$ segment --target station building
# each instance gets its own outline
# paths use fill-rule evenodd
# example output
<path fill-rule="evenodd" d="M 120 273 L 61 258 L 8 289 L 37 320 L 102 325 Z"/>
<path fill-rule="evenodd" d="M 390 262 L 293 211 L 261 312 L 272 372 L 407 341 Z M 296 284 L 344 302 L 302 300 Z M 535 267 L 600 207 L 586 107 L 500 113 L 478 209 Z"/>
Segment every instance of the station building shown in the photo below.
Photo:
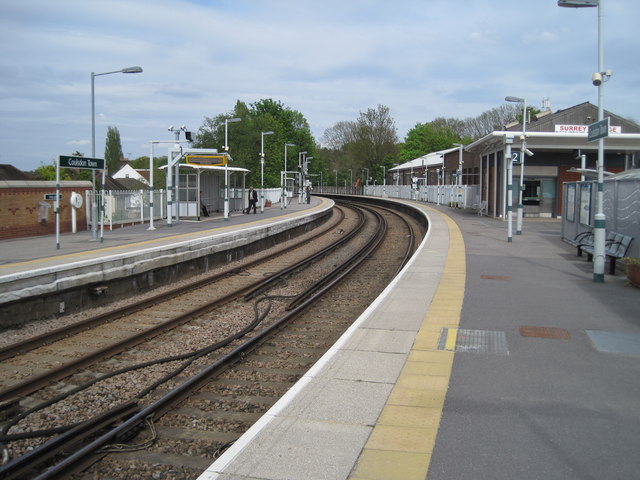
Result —
<path fill-rule="evenodd" d="M 524 145 L 533 155 L 525 155 L 523 177 L 524 193 L 523 197 L 524 215 L 528 217 L 561 217 L 563 213 L 563 201 L 562 186 L 565 182 L 580 181 L 583 174 L 596 169 L 598 142 L 589 142 L 587 138 L 588 125 L 597 122 L 598 108 L 588 101 L 569 108 L 553 112 L 547 109 L 527 120 Z M 494 131 L 466 146 L 446 149 L 423 156 L 389 170 L 388 184 L 413 185 L 417 188 L 435 188 L 439 185 L 461 185 L 466 188 L 473 187 L 474 196 L 473 203 L 484 205 L 486 213 L 495 217 L 505 218 L 507 209 L 507 163 L 504 158 L 506 134 L 513 137 L 512 151 L 521 154 L 523 124 L 513 123 L 502 130 Z M 640 167 L 640 125 L 606 110 L 605 117 L 610 117 L 610 134 L 605 139 L 605 170 L 609 175 Z M 513 166 L 513 185 L 514 199 L 513 206 L 517 204 L 520 184 L 521 164 Z"/>

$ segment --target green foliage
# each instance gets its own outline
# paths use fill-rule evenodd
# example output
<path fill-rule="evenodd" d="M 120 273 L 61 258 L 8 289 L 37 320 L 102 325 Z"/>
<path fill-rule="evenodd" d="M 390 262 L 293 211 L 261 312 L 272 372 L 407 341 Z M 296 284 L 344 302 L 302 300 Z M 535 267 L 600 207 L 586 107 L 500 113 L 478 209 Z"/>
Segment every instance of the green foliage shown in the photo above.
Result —
<path fill-rule="evenodd" d="M 61 168 L 59 173 L 60 177 L 60 181 L 74 180 L 79 181 L 92 181 L 92 171 L 87 169 L 65 168 Z M 33 172 L 34 174 L 35 180 L 43 180 L 56 181 L 56 167 L 57 163 L 54 159 L 50 165 L 46 165 L 43 163 Z M 74 156 L 84 156 L 83 153 L 77 151 L 70 154 Z"/>
<path fill-rule="evenodd" d="M 231 166 L 245 168 L 250 170 L 246 180 L 248 185 L 260 186 L 261 182 L 261 154 L 262 132 L 274 131 L 273 135 L 264 135 L 264 187 L 280 186 L 280 171 L 284 169 L 284 143 L 292 143 L 297 146 L 287 148 L 287 169 L 291 171 L 297 169 L 298 157 L 297 152 L 306 151 L 308 156 L 313 156 L 310 171 L 318 167 L 319 161 L 315 155 L 315 144 L 307 121 L 301 113 L 284 106 L 281 102 L 270 99 L 264 99 L 249 105 L 238 100 L 233 111 L 226 114 L 220 114 L 215 117 L 207 117 L 195 136 L 194 148 L 216 148 L 222 152 L 225 142 L 225 119 L 240 118 L 241 122 L 227 123 L 229 152 L 233 160 Z"/>
<path fill-rule="evenodd" d="M 34 171 L 35 179 L 38 180 L 49 180 L 56 181 L 56 161 L 52 161 L 54 162 L 48 166 L 43 163 Z M 60 170 L 60 180 L 70 180 L 70 170 L 64 168 Z"/>
<path fill-rule="evenodd" d="M 452 127 L 437 119 L 435 121 L 427 123 L 417 123 L 415 127 L 408 131 L 404 144 L 401 146 L 399 158 L 402 162 L 406 162 L 432 152 L 452 148 L 454 143 L 470 143 L 470 139 L 465 140 L 460 138 L 459 134 L 454 131 Z"/>
<path fill-rule="evenodd" d="M 166 185 L 166 169 L 159 168 L 167 165 L 167 155 L 158 157 L 154 156 L 153 167 L 153 185 L 155 190 L 164 189 Z M 149 170 L 149 156 L 142 156 L 128 162 L 131 167 L 137 170 Z"/>
<path fill-rule="evenodd" d="M 112 175 L 118 171 L 120 167 L 120 161 L 123 157 L 120 135 L 117 127 L 108 127 L 104 157 L 108 174 Z"/>

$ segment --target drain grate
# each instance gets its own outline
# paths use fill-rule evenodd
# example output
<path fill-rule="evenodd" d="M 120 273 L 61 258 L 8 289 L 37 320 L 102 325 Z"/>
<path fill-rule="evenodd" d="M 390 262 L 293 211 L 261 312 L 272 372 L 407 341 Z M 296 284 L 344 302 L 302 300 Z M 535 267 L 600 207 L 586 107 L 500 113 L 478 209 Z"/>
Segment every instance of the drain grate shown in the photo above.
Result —
<path fill-rule="evenodd" d="M 468 329 L 441 328 L 438 344 L 438 349 L 459 352 L 482 353 L 488 353 L 502 355 L 509 355 L 505 332 L 499 331 L 474 330 Z"/>
<path fill-rule="evenodd" d="M 511 280 L 511 277 L 509 276 L 489 275 L 481 275 L 480 278 L 483 279 L 494 280 L 507 281 Z"/>
<path fill-rule="evenodd" d="M 520 335 L 526 337 L 532 337 L 552 339 L 556 339 L 569 340 L 571 337 L 568 330 L 560 328 L 548 327 L 525 326 L 521 326 L 519 329 Z"/>

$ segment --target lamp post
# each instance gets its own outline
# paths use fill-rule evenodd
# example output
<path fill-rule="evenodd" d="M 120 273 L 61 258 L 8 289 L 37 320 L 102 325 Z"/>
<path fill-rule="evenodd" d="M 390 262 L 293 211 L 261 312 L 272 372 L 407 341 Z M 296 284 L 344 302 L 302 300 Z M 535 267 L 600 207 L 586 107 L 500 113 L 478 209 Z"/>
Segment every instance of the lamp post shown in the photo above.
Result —
<path fill-rule="evenodd" d="M 594 244 L 593 267 L 593 281 L 597 283 L 604 283 L 605 251 L 605 228 L 606 220 L 603 207 L 604 154 L 604 137 L 599 137 L 598 143 L 597 183 L 596 204 L 596 212 L 594 220 Z M 610 76 L 612 72 L 604 70 L 603 22 L 603 0 L 558 0 L 558 6 L 570 8 L 598 7 L 598 71 L 592 76 L 592 83 L 598 87 L 598 121 L 602 121 L 604 117 L 604 83 Z"/>
<path fill-rule="evenodd" d="M 523 123 L 520 153 L 520 172 L 519 195 L 517 210 L 517 214 L 516 235 L 522 235 L 523 217 L 524 172 L 526 145 L 526 123 L 527 119 L 526 112 L 526 99 L 512 96 L 504 97 L 506 102 L 523 103 Z"/>
<path fill-rule="evenodd" d="M 336 194 L 338 193 L 338 170 L 336 169 L 334 169 L 335 178 Z"/>
<path fill-rule="evenodd" d="M 302 167 L 304 160 L 304 158 L 308 152 L 307 151 L 298 152 L 298 200 L 300 205 L 302 203 L 303 187 L 303 180 Z"/>
<path fill-rule="evenodd" d="M 229 221 L 229 189 L 228 166 L 228 162 L 229 158 L 228 155 L 225 162 L 224 179 L 224 200 L 223 215 L 224 221 Z M 239 122 L 243 119 L 237 117 L 225 119 L 225 143 L 223 148 L 226 154 L 229 150 L 228 137 L 228 123 L 234 123 Z"/>
<path fill-rule="evenodd" d="M 383 170 L 383 198 L 386 197 L 386 166 L 382 165 L 381 167 Z"/>
<path fill-rule="evenodd" d="M 95 77 L 100 76 L 118 73 L 139 73 L 144 72 L 142 68 L 138 66 L 128 67 L 120 70 L 101 73 L 97 73 L 91 72 L 90 78 L 91 80 L 91 134 L 92 156 L 95 159 Z M 95 170 L 92 169 L 92 209 L 91 213 L 92 219 L 92 240 L 97 240 L 97 224 L 96 220 L 97 214 L 95 198 Z M 103 170 L 103 183 L 104 185 L 105 170 Z"/>
<path fill-rule="evenodd" d="M 352 169 L 348 169 L 348 170 L 350 174 L 350 181 L 349 194 L 353 193 L 352 192 L 353 184 L 353 173 Z"/>
<path fill-rule="evenodd" d="M 264 213 L 264 160 L 265 156 L 264 151 L 264 135 L 270 135 L 274 133 L 273 131 L 264 132 L 264 130 L 261 134 L 261 151 L 260 155 L 261 159 L 261 181 L 260 204 L 261 202 L 260 209 L 261 213 Z"/>
<path fill-rule="evenodd" d="M 460 143 L 453 143 L 453 145 L 459 147 L 459 163 L 457 175 L 457 181 L 458 191 L 457 195 L 458 207 L 461 208 L 461 204 L 462 190 L 461 192 L 462 184 L 462 173 L 463 157 L 463 153 L 464 145 Z"/>
<path fill-rule="evenodd" d="M 281 191 L 281 209 L 287 208 L 286 201 L 287 196 L 286 193 L 287 165 L 287 146 L 296 146 L 296 144 L 290 143 L 284 143 L 284 172 L 282 180 Z"/>
<path fill-rule="evenodd" d="M 302 176 L 302 182 L 305 188 L 310 185 L 306 185 L 307 181 L 308 171 L 308 164 L 309 160 L 313 159 L 313 157 L 304 155 L 303 159 L 302 170 L 301 172 Z M 303 187 L 302 193 L 303 191 L 303 197 L 304 203 L 310 203 L 310 191 Z"/>
<path fill-rule="evenodd" d="M 505 151 L 504 160 L 506 161 L 507 189 L 507 218 L 508 222 L 507 237 L 507 242 L 512 244 L 512 217 L 513 209 L 512 205 L 513 201 L 512 188 L 512 178 L 513 158 L 511 153 L 511 149 L 513 142 L 513 135 L 509 134 L 505 134 L 504 137 Z"/>

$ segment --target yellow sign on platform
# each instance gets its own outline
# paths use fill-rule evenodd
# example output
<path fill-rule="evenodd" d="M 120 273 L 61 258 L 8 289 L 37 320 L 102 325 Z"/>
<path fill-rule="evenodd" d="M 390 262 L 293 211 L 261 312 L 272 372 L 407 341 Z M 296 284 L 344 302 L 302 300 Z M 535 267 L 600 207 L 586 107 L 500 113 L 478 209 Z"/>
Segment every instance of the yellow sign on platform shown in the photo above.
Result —
<path fill-rule="evenodd" d="M 185 158 L 187 164 L 199 166 L 223 166 L 227 164 L 227 155 L 187 155 Z"/>

